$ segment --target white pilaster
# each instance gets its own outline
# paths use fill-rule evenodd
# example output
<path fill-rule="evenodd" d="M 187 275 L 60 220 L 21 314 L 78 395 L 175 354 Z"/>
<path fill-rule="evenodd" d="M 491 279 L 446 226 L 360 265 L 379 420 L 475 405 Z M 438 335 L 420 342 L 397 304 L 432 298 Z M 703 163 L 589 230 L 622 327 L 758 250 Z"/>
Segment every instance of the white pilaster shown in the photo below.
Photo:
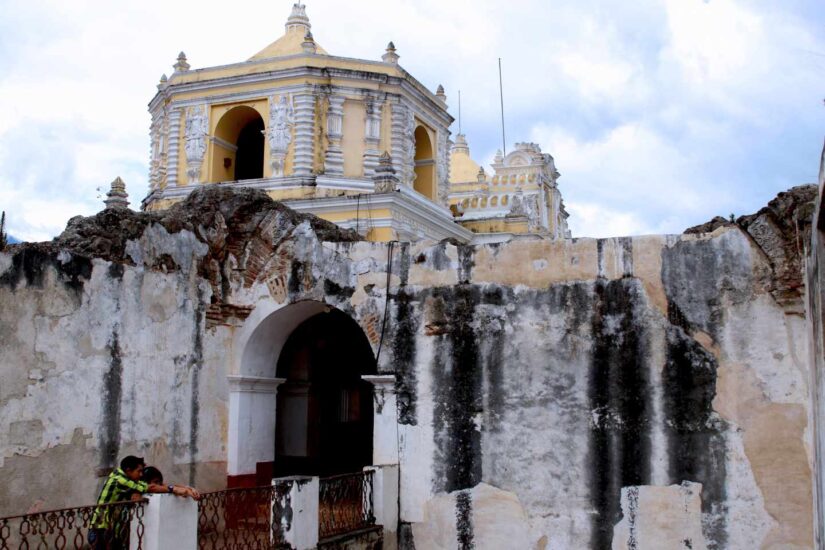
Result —
<path fill-rule="evenodd" d="M 167 167 L 167 187 L 174 187 L 178 185 L 178 167 L 180 144 L 181 138 L 180 131 L 182 112 L 181 108 L 171 108 L 169 115 L 169 133 L 168 144 Z"/>
<path fill-rule="evenodd" d="M 391 121 L 391 154 L 395 171 L 403 185 L 410 185 L 412 166 L 408 165 L 413 138 L 408 128 L 408 120 L 409 116 L 407 107 L 398 102 L 392 104 Z"/>
<path fill-rule="evenodd" d="M 380 140 L 382 104 L 377 98 L 369 98 L 366 104 L 365 135 L 365 148 L 363 158 L 363 172 L 365 177 L 372 177 L 378 164 L 380 155 L 379 146 Z"/>
<path fill-rule="evenodd" d="M 397 400 L 395 386 L 396 375 L 364 375 L 361 379 L 373 385 L 373 404 L 374 416 L 373 439 L 373 465 L 398 464 L 399 457 L 398 446 Z"/>
<path fill-rule="evenodd" d="M 314 152 L 315 107 L 316 101 L 315 95 L 308 91 L 294 95 L 295 107 L 295 143 L 294 166 L 294 175 L 298 176 L 307 177 L 312 175 Z"/>
<path fill-rule="evenodd" d="M 143 525 L 144 529 L 141 546 L 142 550 L 164 550 L 172 548 L 183 549 L 198 549 L 197 533 L 198 529 L 198 507 L 197 502 L 191 499 L 168 494 L 153 494 L 148 497 L 149 502 L 144 507 Z M 138 546 L 137 522 L 133 521 L 131 527 L 130 546 L 131 550 L 137 550 Z"/>
<path fill-rule="evenodd" d="M 383 465 L 381 466 L 368 466 L 363 469 L 367 471 L 373 471 L 372 500 L 376 524 L 383 526 L 384 538 L 384 548 L 388 549 L 396 547 L 397 538 L 396 534 L 399 518 L 399 508 L 398 504 L 399 490 L 399 465 Z"/>
<path fill-rule="evenodd" d="M 297 550 L 310 550 L 316 548 L 319 540 L 319 477 L 310 477 L 295 476 L 286 478 L 277 478 L 272 480 L 273 485 L 287 483 L 291 486 L 285 497 L 281 509 L 288 503 L 292 513 L 290 521 L 282 521 L 286 518 L 281 518 L 284 531 L 284 537 L 290 548 Z"/>
<path fill-rule="evenodd" d="M 286 381 L 282 378 L 270 378 L 228 375 L 230 389 L 229 410 L 228 459 L 227 469 L 230 476 L 249 474 L 255 473 L 257 462 L 269 462 L 274 460 L 275 446 L 276 399 L 278 386 Z"/>
<path fill-rule="evenodd" d="M 343 155 L 341 147 L 341 143 L 343 130 L 343 105 L 346 98 L 339 96 L 330 96 L 329 101 L 329 109 L 327 117 L 327 135 L 329 140 L 329 144 L 325 158 L 325 174 L 329 176 L 343 176 Z"/>

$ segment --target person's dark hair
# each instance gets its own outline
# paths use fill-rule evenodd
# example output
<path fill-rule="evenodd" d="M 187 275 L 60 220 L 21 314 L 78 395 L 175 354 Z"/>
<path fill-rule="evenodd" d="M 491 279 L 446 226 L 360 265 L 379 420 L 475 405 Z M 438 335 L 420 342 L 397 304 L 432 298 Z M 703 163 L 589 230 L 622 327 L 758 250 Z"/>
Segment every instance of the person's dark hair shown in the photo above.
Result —
<path fill-rule="evenodd" d="M 150 483 L 155 483 L 161 485 L 163 484 L 163 476 L 162 472 L 158 469 L 152 466 L 148 466 L 144 468 L 141 476 L 141 480 Z"/>
<path fill-rule="evenodd" d="M 120 468 L 125 471 L 128 470 L 135 470 L 138 466 L 145 465 L 144 459 L 142 457 L 138 457 L 130 455 L 123 458 L 120 463 Z"/>

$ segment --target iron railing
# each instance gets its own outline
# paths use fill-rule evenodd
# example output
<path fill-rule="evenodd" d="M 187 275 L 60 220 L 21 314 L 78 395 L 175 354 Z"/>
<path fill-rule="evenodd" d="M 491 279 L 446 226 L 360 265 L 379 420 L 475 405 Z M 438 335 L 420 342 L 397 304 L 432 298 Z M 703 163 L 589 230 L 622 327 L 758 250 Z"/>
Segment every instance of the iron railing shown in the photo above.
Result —
<path fill-rule="evenodd" d="M 277 485 L 248 488 L 236 488 L 202 494 L 198 506 L 198 546 L 200 550 L 246 549 L 260 550 L 281 548 L 285 546 L 284 534 L 282 524 L 284 498 L 290 487 L 286 483 Z"/>
<path fill-rule="evenodd" d="M 349 474 L 339 475 L 321 479 L 319 487 L 319 538 L 323 539 L 375 525 L 375 520 L 372 497 L 374 471 L 366 471 Z"/>
<path fill-rule="evenodd" d="M 105 525 L 106 529 L 95 529 L 96 542 L 93 548 L 111 550 L 129 549 L 130 545 L 139 550 L 143 548 L 144 525 L 143 521 L 144 507 L 147 501 L 145 500 L 117 502 L 108 504 L 61 509 L 8 517 L 0 518 L 0 550 L 69 549 L 79 550 L 90 548 L 89 535 L 94 523 L 98 525 Z"/>

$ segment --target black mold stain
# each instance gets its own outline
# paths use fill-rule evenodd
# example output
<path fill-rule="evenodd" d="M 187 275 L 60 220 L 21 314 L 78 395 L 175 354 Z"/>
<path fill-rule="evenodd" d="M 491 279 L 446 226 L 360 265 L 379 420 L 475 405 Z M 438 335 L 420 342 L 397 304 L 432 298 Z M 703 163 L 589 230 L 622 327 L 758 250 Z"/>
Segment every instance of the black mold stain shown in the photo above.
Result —
<path fill-rule="evenodd" d="M 472 271 L 475 266 L 474 258 L 475 248 L 471 245 L 457 244 L 458 258 L 458 280 L 460 284 L 468 284 L 472 278 Z"/>
<path fill-rule="evenodd" d="M 481 435 L 475 421 L 477 415 L 483 411 L 482 382 L 482 367 L 477 346 L 477 339 L 473 325 L 476 307 L 482 295 L 477 287 L 461 285 L 450 289 L 438 289 L 433 292 L 434 297 L 441 298 L 446 305 L 450 328 L 447 333 L 433 336 L 436 350 L 433 363 L 434 413 L 433 427 L 435 432 L 436 454 L 436 490 L 449 492 L 472 487 L 481 481 Z"/>
<path fill-rule="evenodd" d="M 712 404 L 716 391 L 717 364 L 714 357 L 680 328 L 670 326 L 667 332 L 667 360 L 662 379 L 664 423 L 668 446 L 670 483 L 678 484 L 685 480 L 702 483 L 703 530 L 709 549 L 721 550 L 727 546 L 726 460 L 726 423 L 712 412 Z"/>
<path fill-rule="evenodd" d="M 456 496 L 456 523 L 458 550 L 472 550 L 475 548 L 474 543 L 474 534 L 472 518 L 472 500 L 469 491 L 461 491 Z"/>
<path fill-rule="evenodd" d="M 100 432 L 101 468 L 114 468 L 117 464 L 120 440 L 121 411 L 122 401 L 123 371 L 122 355 L 119 343 L 119 335 L 114 329 L 108 346 L 110 355 L 109 367 L 103 378 L 102 409 L 102 420 Z"/>
<path fill-rule="evenodd" d="M 412 530 L 412 524 L 407 522 L 400 522 L 398 529 L 398 550 L 416 550 L 415 547 L 414 538 Z"/>
<path fill-rule="evenodd" d="M 722 300 L 723 296 L 733 303 L 740 303 L 750 297 L 753 279 L 750 263 L 745 261 L 730 247 L 717 246 L 714 241 L 695 240 L 697 241 L 681 241 L 670 247 L 665 247 L 662 252 L 662 281 L 670 307 L 678 307 L 684 322 L 683 326 L 700 329 L 716 339 L 724 310 Z"/>
<path fill-rule="evenodd" d="M 326 296 L 333 296 L 348 300 L 354 294 L 355 288 L 353 287 L 343 287 L 328 279 L 324 279 L 324 291 Z"/>
<path fill-rule="evenodd" d="M 623 237 L 618 239 L 618 243 L 622 251 L 622 278 L 632 277 L 634 269 L 633 262 L 633 239 L 630 237 Z"/>
<path fill-rule="evenodd" d="M 590 475 L 590 500 L 596 512 L 592 520 L 591 549 L 610 549 L 612 544 L 613 526 L 620 518 L 620 493 L 623 486 L 648 484 L 650 477 L 651 430 L 650 416 L 652 411 L 651 386 L 645 360 L 647 353 L 647 340 L 642 321 L 635 315 L 641 298 L 638 280 L 630 279 L 607 281 L 600 279 L 594 285 L 595 301 L 592 307 L 592 332 L 593 346 L 588 393 L 592 415 L 589 447 Z"/>
<path fill-rule="evenodd" d="M 304 274 L 306 267 L 303 262 L 295 261 L 291 262 L 291 269 L 287 284 L 288 292 L 292 295 L 298 294 L 302 291 L 304 276 Z"/>
<path fill-rule="evenodd" d="M 596 243 L 597 249 L 597 271 L 598 277 L 605 277 L 604 246 L 606 239 L 597 239 Z"/>
<path fill-rule="evenodd" d="M 418 315 L 415 310 L 413 302 L 414 298 L 402 288 L 394 298 L 396 308 L 395 323 L 392 341 L 393 361 L 397 375 L 396 386 L 398 413 L 398 423 L 408 425 L 417 425 L 417 400 L 416 349 L 416 336 L 418 329 Z"/>
<path fill-rule="evenodd" d="M 189 486 L 195 486 L 196 464 L 198 449 L 199 423 L 200 402 L 199 397 L 199 382 L 203 361 L 203 351 L 202 330 L 205 308 L 202 289 L 198 286 L 197 295 L 198 302 L 195 308 L 194 317 L 193 349 L 190 361 L 191 377 L 190 418 L 189 451 L 190 456 L 189 473 Z"/>
<path fill-rule="evenodd" d="M 71 253 L 69 260 L 63 262 L 51 253 L 33 248 L 24 248 L 12 256 L 12 265 L 0 277 L 0 284 L 14 291 L 23 280 L 28 287 L 43 288 L 45 273 L 49 266 L 56 270 L 60 282 L 73 291 L 76 299 L 80 300 L 85 281 L 90 280 L 93 268 L 91 259 Z"/>
<path fill-rule="evenodd" d="M 110 278 L 118 280 L 122 280 L 124 273 L 124 264 L 113 262 L 108 265 L 107 273 Z"/>
<path fill-rule="evenodd" d="M 431 255 L 433 268 L 438 271 L 442 271 L 448 269 L 451 263 L 446 251 L 447 242 L 442 241 L 432 247 L 432 251 Z"/>
<path fill-rule="evenodd" d="M 400 245 L 401 249 L 399 255 L 399 273 L 400 283 L 403 287 L 408 284 L 410 265 L 410 243 L 403 243 Z"/>

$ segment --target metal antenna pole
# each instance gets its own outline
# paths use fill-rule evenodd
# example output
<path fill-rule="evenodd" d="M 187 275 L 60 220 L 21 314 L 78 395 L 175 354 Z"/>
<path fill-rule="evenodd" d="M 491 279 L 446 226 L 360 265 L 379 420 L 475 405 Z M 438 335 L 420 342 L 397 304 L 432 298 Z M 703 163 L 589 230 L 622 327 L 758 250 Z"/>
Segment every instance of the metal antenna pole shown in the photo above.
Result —
<path fill-rule="evenodd" d="M 500 85 L 500 92 L 501 114 L 502 141 L 503 154 L 506 156 L 506 144 L 505 131 L 504 120 L 503 97 L 503 86 L 502 79 L 501 58 L 498 58 L 499 75 Z"/>

